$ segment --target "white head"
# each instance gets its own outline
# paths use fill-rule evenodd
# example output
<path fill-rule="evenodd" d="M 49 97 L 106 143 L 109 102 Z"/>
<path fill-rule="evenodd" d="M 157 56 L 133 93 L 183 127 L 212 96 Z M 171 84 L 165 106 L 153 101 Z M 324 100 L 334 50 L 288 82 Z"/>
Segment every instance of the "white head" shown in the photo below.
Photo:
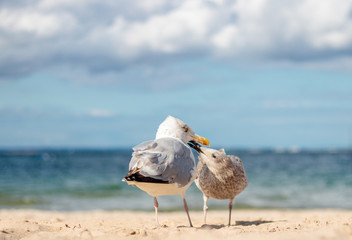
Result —
<path fill-rule="evenodd" d="M 200 143 L 204 145 L 209 145 L 209 141 L 207 139 L 196 134 L 194 132 L 188 125 L 179 119 L 175 118 L 171 116 L 169 116 L 160 124 L 156 134 L 156 139 L 168 137 L 171 137 L 179 139 L 185 143 L 186 143 L 193 140 L 194 141 Z"/>

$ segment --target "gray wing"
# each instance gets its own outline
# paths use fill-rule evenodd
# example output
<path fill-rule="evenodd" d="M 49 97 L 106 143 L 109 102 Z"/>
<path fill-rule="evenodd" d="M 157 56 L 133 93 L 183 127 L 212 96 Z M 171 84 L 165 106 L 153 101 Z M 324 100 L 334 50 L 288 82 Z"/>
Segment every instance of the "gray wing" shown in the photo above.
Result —
<path fill-rule="evenodd" d="M 151 141 L 146 141 L 141 143 L 133 148 L 133 153 L 132 158 L 129 164 L 129 170 L 133 170 L 132 169 L 135 165 L 139 159 L 138 157 L 133 157 L 136 155 L 138 155 L 144 152 L 145 151 L 151 150 L 151 149 L 155 148 L 157 144 L 156 144 L 154 140 L 149 140 Z"/>
<path fill-rule="evenodd" d="M 154 179 L 170 183 L 176 183 L 180 187 L 187 185 L 193 178 L 195 173 L 195 163 L 193 154 L 189 147 L 177 139 L 169 138 L 162 138 L 141 143 L 132 149 L 134 150 L 129 166 L 130 173 L 138 173 L 145 177 Z"/>

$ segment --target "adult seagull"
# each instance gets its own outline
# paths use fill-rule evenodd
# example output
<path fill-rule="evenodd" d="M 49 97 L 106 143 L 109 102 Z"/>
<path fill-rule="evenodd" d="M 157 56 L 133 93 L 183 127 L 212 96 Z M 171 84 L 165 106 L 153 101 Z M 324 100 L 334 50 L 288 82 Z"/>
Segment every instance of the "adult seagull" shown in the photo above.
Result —
<path fill-rule="evenodd" d="M 185 197 L 185 192 L 197 176 L 194 156 L 190 148 L 187 143 L 192 141 L 192 146 L 198 143 L 205 145 L 209 145 L 209 141 L 205 138 L 198 135 L 186 124 L 182 121 L 169 115 L 160 125 L 157 131 L 155 139 L 141 143 L 133 148 L 134 151 L 129 166 L 129 171 L 123 180 L 129 184 L 136 186 L 150 195 L 154 197 L 154 202 L 156 223 L 159 227 L 158 214 L 158 204 L 157 197 L 164 195 L 173 195 L 178 194 L 182 197 L 185 211 L 188 217 L 190 226 L 193 227 L 189 213 L 187 203 Z"/>

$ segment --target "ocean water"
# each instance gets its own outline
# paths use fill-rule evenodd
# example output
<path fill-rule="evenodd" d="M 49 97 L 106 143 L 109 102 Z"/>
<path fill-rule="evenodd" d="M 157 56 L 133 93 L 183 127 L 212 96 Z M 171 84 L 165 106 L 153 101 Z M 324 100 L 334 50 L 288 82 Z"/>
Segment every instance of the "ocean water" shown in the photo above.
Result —
<path fill-rule="evenodd" d="M 0 150 L 0 209 L 22 209 L 27 208 L 65 211 L 100 210 L 148 210 L 153 211 L 153 198 L 136 187 L 129 186 L 121 180 L 128 171 L 128 164 L 132 153 L 131 149 L 105 150 L 74 150 L 70 149 L 56 150 L 43 149 L 45 150 Z M 243 161 L 249 181 L 249 185 L 235 200 L 235 208 L 333 208 L 352 209 L 352 151 L 298 151 L 292 152 L 263 150 L 259 151 L 235 150 L 227 150 L 227 153 L 239 156 Z M 183 210 L 183 205 L 180 196 L 159 196 L 160 211 Z M 190 210 L 202 210 L 202 194 L 193 183 L 186 194 Z M 210 199 L 209 207 L 213 209 L 227 209 L 227 201 Z"/>

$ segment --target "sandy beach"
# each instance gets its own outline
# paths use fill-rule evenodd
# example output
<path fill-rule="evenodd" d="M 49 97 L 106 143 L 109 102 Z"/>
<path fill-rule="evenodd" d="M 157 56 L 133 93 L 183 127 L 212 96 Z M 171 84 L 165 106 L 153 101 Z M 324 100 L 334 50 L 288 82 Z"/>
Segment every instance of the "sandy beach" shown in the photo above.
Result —
<path fill-rule="evenodd" d="M 208 211 L 208 225 L 202 223 L 203 213 L 199 211 L 190 212 L 195 227 L 190 229 L 185 213 L 181 211 L 177 212 L 160 212 L 159 220 L 162 227 L 154 227 L 154 212 L 126 211 L 98 211 L 76 212 L 57 212 L 34 210 L 0 210 L 0 240 L 21 239 L 145 239 L 247 239 L 325 239 L 352 239 L 352 211 L 342 210 L 233 210 L 233 225 L 229 227 L 225 225 L 227 221 L 227 211 Z"/>

